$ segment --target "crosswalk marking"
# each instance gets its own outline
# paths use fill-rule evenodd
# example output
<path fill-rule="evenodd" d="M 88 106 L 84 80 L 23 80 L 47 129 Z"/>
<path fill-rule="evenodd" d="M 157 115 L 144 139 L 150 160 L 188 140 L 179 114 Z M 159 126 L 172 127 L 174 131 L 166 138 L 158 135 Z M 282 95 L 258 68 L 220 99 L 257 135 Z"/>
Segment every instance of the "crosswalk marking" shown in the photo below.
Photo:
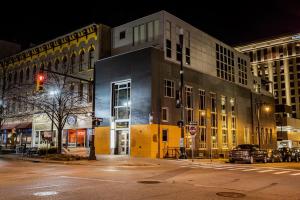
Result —
<path fill-rule="evenodd" d="M 275 170 L 265 170 L 261 171 L 257 171 L 260 173 L 262 173 L 274 171 Z"/>
<path fill-rule="evenodd" d="M 300 175 L 300 173 L 294 173 L 296 174 L 292 174 L 290 175 L 296 176 Z"/>
<path fill-rule="evenodd" d="M 280 172 L 276 172 L 272 174 L 283 174 L 291 172 L 292 171 L 282 171 Z"/>

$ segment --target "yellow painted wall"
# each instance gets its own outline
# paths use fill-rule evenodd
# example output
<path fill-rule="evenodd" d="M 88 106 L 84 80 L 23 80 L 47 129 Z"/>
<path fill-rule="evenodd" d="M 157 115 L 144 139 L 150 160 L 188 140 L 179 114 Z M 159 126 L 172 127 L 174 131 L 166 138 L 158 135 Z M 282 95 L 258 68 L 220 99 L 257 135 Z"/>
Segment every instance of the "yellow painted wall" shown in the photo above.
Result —
<path fill-rule="evenodd" d="M 95 130 L 95 148 L 96 154 L 110 154 L 110 127 L 96 127 Z"/>
<path fill-rule="evenodd" d="M 162 158 L 166 152 L 167 147 L 179 147 L 180 133 L 180 129 L 176 126 L 162 125 L 158 126 L 159 125 L 155 124 L 150 125 L 131 125 L 130 135 L 131 139 L 130 144 L 130 151 L 131 149 L 130 155 L 134 157 Z M 96 154 L 110 154 L 110 127 L 96 127 L 95 130 L 95 142 Z M 164 129 L 168 129 L 168 142 L 162 142 L 162 132 Z M 158 155 L 158 141 L 160 141 L 160 155 Z M 158 129 L 160 129 L 160 140 L 158 140 Z"/>

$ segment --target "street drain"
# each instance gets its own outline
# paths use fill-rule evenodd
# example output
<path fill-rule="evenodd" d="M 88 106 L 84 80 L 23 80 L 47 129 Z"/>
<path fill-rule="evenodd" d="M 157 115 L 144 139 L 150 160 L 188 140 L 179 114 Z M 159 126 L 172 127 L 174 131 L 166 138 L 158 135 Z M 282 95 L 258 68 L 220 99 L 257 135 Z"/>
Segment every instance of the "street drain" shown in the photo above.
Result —
<path fill-rule="evenodd" d="M 147 180 L 143 181 L 138 181 L 138 183 L 147 184 L 157 184 L 162 183 L 160 181 L 150 180 Z"/>
<path fill-rule="evenodd" d="M 235 198 L 241 198 L 247 196 L 245 194 L 232 192 L 219 192 L 217 193 L 216 194 L 216 195 L 224 197 Z"/>

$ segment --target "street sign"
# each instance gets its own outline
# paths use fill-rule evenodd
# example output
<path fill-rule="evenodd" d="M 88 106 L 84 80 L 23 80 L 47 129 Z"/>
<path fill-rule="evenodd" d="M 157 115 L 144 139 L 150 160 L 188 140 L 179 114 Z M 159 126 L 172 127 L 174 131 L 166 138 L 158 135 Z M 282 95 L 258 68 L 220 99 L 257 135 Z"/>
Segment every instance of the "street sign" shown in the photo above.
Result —
<path fill-rule="evenodd" d="M 195 135 L 197 132 L 197 123 L 190 123 L 189 127 L 189 131 L 191 135 Z"/>

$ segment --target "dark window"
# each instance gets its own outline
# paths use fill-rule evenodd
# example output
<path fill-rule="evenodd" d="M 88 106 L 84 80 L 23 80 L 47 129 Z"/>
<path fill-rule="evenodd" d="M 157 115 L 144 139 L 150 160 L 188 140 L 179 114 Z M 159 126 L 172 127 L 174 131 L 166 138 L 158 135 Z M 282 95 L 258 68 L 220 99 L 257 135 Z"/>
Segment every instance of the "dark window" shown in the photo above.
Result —
<path fill-rule="evenodd" d="M 190 49 L 188 48 L 186 48 L 186 64 L 189 64 L 190 66 Z"/>
<path fill-rule="evenodd" d="M 34 66 L 32 76 L 33 74 L 33 78 L 35 81 L 36 72 L 37 68 L 38 67 Z"/>
<path fill-rule="evenodd" d="M 47 68 L 47 69 L 51 71 L 52 65 L 51 61 L 50 63 L 49 61 Z"/>
<path fill-rule="evenodd" d="M 296 102 L 295 97 L 292 97 L 291 100 L 292 103 L 295 103 Z"/>
<path fill-rule="evenodd" d="M 257 61 L 261 61 L 261 51 L 259 50 L 257 50 Z"/>
<path fill-rule="evenodd" d="M 28 67 L 26 70 L 26 80 L 29 80 L 29 76 L 30 72 Z"/>
<path fill-rule="evenodd" d="M 281 93 L 282 96 L 285 96 L 286 94 L 287 93 L 283 90 Z"/>
<path fill-rule="evenodd" d="M 171 58 L 171 40 L 167 39 L 166 42 L 166 56 L 169 58 Z"/>
<path fill-rule="evenodd" d="M 19 79 L 19 83 L 22 84 L 23 82 L 23 70 L 20 71 Z"/>
<path fill-rule="evenodd" d="M 59 61 L 60 60 L 56 59 L 55 64 L 55 70 L 58 70 L 59 66 Z"/>
<path fill-rule="evenodd" d="M 90 69 L 94 68 L 94 56 L 95 58 L 94 53 L 95 52 L 93 47 L 89 50 L 88 65 L 88 69 Z"/>
<path fill-rule="evenodd" d="M 294 79 L 294 74 L 290 74 L 289 76 L 291 81 L 295 80 Z"/>
<path fill-rule="evenodd" d="M 119 34 L 119 38 L 120 40 L 125 39 L 126 35 L 126 32 L 125 31 L 121 31 Z"/>
<path fill-rule="evenodd" d="M 70 63 L 71 61 L 70 66 L 70 73 L 74 73 L 75 63 L 75 59 L 76 57 L 74 53 L 71 55 L 71 59 Z"/>
<path fill-rule="evenodd" d="M 291 95 L 295 95 L 295 90 L 293 88 L 291 91 Z"/>
<path fill-rule="evenodd" d="M 272 58 L 276 58 L 277 56 L 276 48 L 274 47 L 272 47 Z"/>
<path fill-rule="evenodd" d="M 290 82 L 290 87 L 293 88 L 294 86 L 294 82 Z"/>
<path fill-rule="evenodd" d="M 163 142 L 167 142 L 168 140 L 168 130 L 164 129 L 162 132 L 162 140 Z"/>
<path fill-rule="evenodd" d="M 278 84 L 276 83 L 274 83 L 274 89 L 278 89 Z"/>
<path fill-rule="evenodd" d="M 79 72 L 83 71 L 84 56 L 84 51 L 83 50 L 80 52 L 79 59 Z"/>
<path fill-rule="evenodd" d="M 18 83 L 17 82 L 17 72 L 14 72 L 14 84 Z"/>

